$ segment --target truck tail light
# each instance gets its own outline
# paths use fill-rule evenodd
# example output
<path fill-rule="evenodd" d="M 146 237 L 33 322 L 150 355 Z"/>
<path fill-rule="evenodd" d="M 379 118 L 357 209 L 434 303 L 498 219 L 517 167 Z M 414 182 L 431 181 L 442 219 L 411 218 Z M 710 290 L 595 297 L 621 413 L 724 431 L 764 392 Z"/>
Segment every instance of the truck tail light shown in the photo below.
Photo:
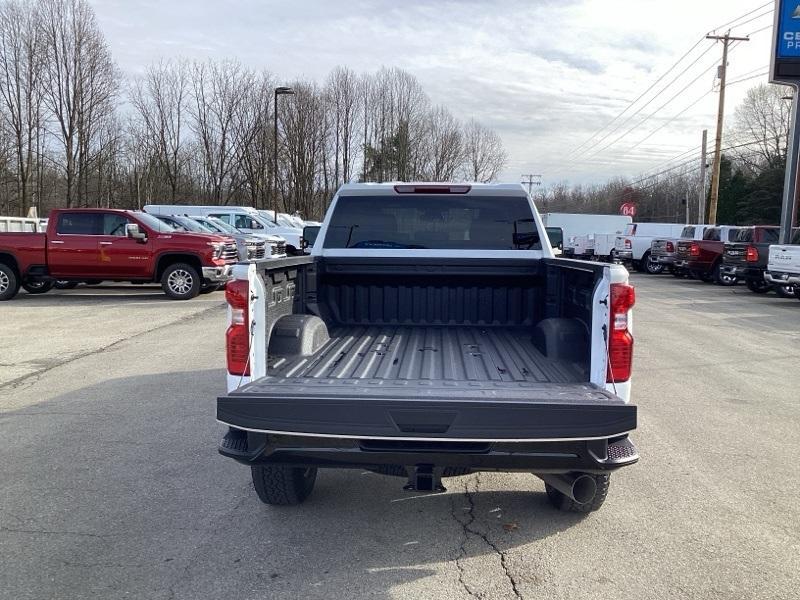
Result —
<path fill-rule="evenodd" d="M 667 242 L 666 243 L 666 250 L 667 252 L 672 253 L 676 250 L 675 249 L 673 242 L 669 241 Z"/>
<path fill-rule="evenodd" d="M 759 254 L 757 248 L 753 246 L 748 246 L 746 252 L 746 262 L 758 262 L 759 258 Z"/>
<path fill-rule="evenodd" d="M 227 369 L 229 373 L 235 375 L 246 376 L 250 374 L 249 355 L 249 285 L 247 280 L 233 280 L 227 284 L 225 294 L 229 309 L 230 320 L 226 335 L 226 347 Z"/>
<path fill-rule="evenodd" d="M 690 255 L 695 257 L 700 255 L 700 247 L 698 243 L 694 242 L 693 242 L 690 247 Z"/>
<path fill-rule="evenodd" d="M 631 240 L 626 238 L 624 241 L 624 248 L 628 250 L 632 248 L 632 242 Z"/>
<path fill-rule="evenodd" d="M 629 313 L 635 303 L 635 291 L 632 285 L 626 284 L 612 284 L 610 296 L 610 333 L 608 343 L 608 358 L 607 383 L 618 383 L 628 381 L 631 376 L 634 338 L 629 330 Z"/>

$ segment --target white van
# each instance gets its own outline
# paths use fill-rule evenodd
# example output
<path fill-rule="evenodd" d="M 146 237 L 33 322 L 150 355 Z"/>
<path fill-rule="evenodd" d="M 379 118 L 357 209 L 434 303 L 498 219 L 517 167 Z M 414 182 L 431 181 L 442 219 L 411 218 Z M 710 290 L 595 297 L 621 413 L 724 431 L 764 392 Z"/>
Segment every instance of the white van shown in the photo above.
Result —
<path fill-rule="evenodd" d="M 631 263 L 636 270 L 656 274 L 663 272 L 665 265 L 651 260 L 651 249 L 652 241 L 657 238 L 678 238 L 687 224 L 667 223 L 631 223 L 626 229 L 623 235 L 617 237 L 615 245 L 615 257 L 622 262 Z"/>
<path fill-rule="evenodd" d="M 267 219 L 257 210 L 251 207 L 211 206 L 169 205 L 148 205 L 143 208 L 145 212 L 156 215 L 180 215 L 189 214 L 217 218 L 243 232 L 256 235 L 263 234 L 280 236 L 286 240 L 286 252 L 290 255 L 300 251 L 302 232 L 294 227 L 283 227 Z"/>
<path fill-rule="evenodd" d="M 617 235 L 622 234 L 632 221 L 630 216 L 599 214 L 545 213 L 542 217 L 547 227 L 558 227 L 562 229 L 563 235 L 563 253 L 564 257 L 587 258 L 609 258 Z"/>

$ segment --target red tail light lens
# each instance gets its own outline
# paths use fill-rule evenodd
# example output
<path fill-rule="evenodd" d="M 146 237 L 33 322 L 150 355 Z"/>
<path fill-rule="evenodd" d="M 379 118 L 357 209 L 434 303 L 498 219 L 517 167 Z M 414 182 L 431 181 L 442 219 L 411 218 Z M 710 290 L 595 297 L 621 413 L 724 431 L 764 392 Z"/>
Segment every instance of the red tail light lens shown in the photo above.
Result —
<path fill-rule="evenodd" d="M 668 241 L 666 244 L 666 251 L 671 253 L 675 251 L 674 245 L 672 242 Z"/>
<path fill-rule="evenodd" d="M 748 246 L 746 252 L 746 262 L 758 262 L 759 258 L 759 254 L 757 248 L 753 246 Z"/>
<path fill-rule="evenodd" d="M 690 247 L 690 255 L 693 256 L 699 256 L 700 254 L 700 249 L 699 244 L 695 243 L 692 243 Z"/>
<path fill-rule="evenodd" d="M 624 241 L 624 245 L 625 249 L 630 249 L 632 248 L 632 244 L 631 240 L 626 238 Z"/>
<path fill-rule="evenodd" d="M 610 296 L 610 333 L 608 343 L 608 354 L 607 383 L 614 383 L 624 382 L 630 380 L 632 369 L 633 345 L 634 340 L 629 330 L 629 312 L 635 304 L 635 291 L 632 285 L 624 284 L 612 284 Z"/>
<path fill-rule="evenodd" d="M 250 375 L 249 354 L 249 283 L 244 280 L 233 280 L 227 284 L 225 293 L 230 315 L 230 323 L 226 333 L 226 355 L 228 372 L 234 375 Z"/>

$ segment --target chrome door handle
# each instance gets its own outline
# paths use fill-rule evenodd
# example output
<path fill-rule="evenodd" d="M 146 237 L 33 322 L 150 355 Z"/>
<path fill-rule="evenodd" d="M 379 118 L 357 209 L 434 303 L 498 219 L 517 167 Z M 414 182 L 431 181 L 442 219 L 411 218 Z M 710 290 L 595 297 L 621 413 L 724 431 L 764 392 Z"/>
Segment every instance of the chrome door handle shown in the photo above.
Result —
<path fill-rule="evenodd" d="M 65 242 L 56 240 L 51 240 L 51 244 L 62 244 Z"/>
<path fill-rule="evenodd" d="M 106 245 L 111 245 L 114 243 L 112 242 L 106 241 L 102 241 L 98 243 L 100 244 L 98 245 L 108 246 Z"/>

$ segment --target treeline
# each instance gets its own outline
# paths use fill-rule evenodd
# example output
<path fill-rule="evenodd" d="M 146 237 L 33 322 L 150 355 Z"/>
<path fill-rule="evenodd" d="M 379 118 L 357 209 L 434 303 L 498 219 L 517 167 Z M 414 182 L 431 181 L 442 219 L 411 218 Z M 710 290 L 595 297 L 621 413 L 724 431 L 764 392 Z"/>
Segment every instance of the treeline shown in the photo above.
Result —
<path fill-rule="evenodd" d="M 735 110 L 731 123 L 725 132 L 722 152 L 717 223 L 740 225 L 759 224 L 778 224 L 780 217 L 789 126 L 790 103 L 785 99 L 792 91 L 782 86 L 761 84 L 748 90 L 745 98 Z M 699 219 L 701 189 L 699 148 L 665 166 L 660 172 L 635 179 L 618 178 L 600 185 L 584 186 L 555 185 L 539 197 L 540 206 L 551 212 L 618 213 L 622 202 L 635 202 L 638 208 L 637 221 L 684 222 L 688 203 L 690 221 L 695 223 Z M 710 192 L 710 167 L 705 188 L 707 218 Z M 713 160 L 713 145 L 706 162 L 710 166 Z"/>
<path fill-rule="evenodd" d="M 0 214 L 24 214 L 35 206 L 40 215 L 55 207 L 99 206 L 137 208 L 151 202 L 242 204 L 320 217 L 336 188 L 347 181 L 428 180 L 495 180 L 507 161 L 500 136 L 475 121 L 460 122 L 445 107 L 433 105 L 416 77 L 398 68 L 384 68 L 376 73 L 360 74 L 342 66 L 333 70 L 323 83 L 305 80 L 283 81 L 268 72 L 257 72 L 231 60 L 193 62 L 173 58 L 149 66 L 141 77 L 127 78 L 118 69 L 87 0 L 7 0 L 0 3 Z M 293 95 L 279 95 L 277 155 L 274 132 L 275 107 L 274 91 L 279 85 L 292 87 Z"/>

